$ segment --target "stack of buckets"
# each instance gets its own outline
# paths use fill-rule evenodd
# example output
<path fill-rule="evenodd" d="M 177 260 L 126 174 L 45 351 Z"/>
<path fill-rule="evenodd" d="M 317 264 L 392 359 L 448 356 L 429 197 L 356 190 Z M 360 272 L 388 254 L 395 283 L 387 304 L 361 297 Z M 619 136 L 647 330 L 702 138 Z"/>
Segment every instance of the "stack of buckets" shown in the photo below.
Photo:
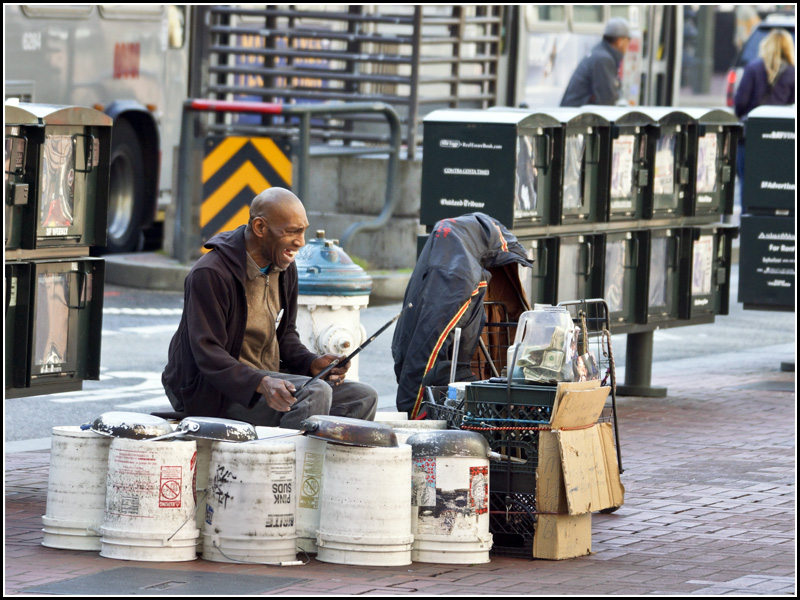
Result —
<path fill-rule="evenodd" d="M 413 561 L 462 564 L 488 563 L 492 537 L 488 530 L 488 448 L 483 437 L 470 432 L 443 429 L 447 423 L 398 421 L 395 415 L 378 413 L 379 418 L 392 423 L 400 444 L 388 447 L 362 447 L 311 438 L 298 431 L 258 427 L 259 440 L 239 442 L 180 439 L 155 441 L 108 437 L 76 427 L 55 427 L 53 433 L 43 545 L 56 548 L 100 551 L 101 556 L 124 560 L 170 562 L 194 560 L 199 552 L 208 561 L 295 565 L 297 550 L 314 553 L 321 562 L 370 566 L 403 566 Z"/>

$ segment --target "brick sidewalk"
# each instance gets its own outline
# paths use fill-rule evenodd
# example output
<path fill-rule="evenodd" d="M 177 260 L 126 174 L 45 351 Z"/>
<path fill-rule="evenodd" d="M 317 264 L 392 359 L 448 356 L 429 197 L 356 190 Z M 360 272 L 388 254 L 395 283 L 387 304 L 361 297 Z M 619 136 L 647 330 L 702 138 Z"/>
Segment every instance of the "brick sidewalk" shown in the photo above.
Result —
<path fill-rule="evenodd" d="M 465 566 L 416 563 L 403 567 L 351 567 L 311 561 L 305 566 L 285 568 L 197 561 L 164 564 L 106 559 L 95 553 L 43 548 L 41 515 L 45 514 L 49 451 L 6 454 L 6 543 L 5 594 L 30 594 L 29 588 L 126 567 L 179 571 L 187 576 L 198 573 L 269 578 L 296 578 L 300 581 L 272 589 L 263 594 L 304 595 L 408 594 L 511 595 L 697 594 L 796 595 L 795 412 L 794 374 L 779 372 L 779 361 L 787 359 L 786 345 L 751 356 L 741 352 L 703 360 L 672 361 L 654 366 L 653 384 L 669 387 L 667 399 L 618 398 L 618 413 L 624 470 L 625 504 L 615 514 L 593 514 L 592 556 L 556 562 L 492 556 L 490 564 Z M 116 589 L 112 594 L 143 593 L 136 589 Z"/>

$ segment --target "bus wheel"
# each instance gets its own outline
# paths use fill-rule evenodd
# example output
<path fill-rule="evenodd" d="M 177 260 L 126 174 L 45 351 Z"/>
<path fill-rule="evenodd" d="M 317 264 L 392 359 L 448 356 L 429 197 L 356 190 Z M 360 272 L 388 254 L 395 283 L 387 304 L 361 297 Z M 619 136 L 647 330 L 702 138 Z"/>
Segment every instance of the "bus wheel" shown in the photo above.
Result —
<path fill-rule="evenodd" d="M 107 251 L 112 253 L 131 252 L 141 249 L 143 238 L 140 225 L 142 213 L 144 209 L 144 172 L 141 145 L 133 128 L 128 121 L 121 119 L 113 124 L 111 147 L 108 220 Z"/>

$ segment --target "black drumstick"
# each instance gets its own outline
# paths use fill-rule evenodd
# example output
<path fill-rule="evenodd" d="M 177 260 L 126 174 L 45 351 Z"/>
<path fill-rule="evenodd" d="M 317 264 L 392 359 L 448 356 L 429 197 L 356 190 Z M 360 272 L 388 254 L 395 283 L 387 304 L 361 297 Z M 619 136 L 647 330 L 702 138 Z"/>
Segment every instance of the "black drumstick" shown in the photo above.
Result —
<path fill-rule="evenodd" d="M 344 359 L 341 364 L 345 364 L 348 362 L 383 332 L 392 324 L 399 319 L 402 314 L 407 310 L 412 307 L 412 303 L 408 303 L 400 312 L 357 348 Z M 292 394 L 295 396 L 304 388 L 312 382 L 325 377 L 336 365 L 341 363 L 338 359 L 335 359 L 324 369 L 307 381 L 297 390 Z"/>

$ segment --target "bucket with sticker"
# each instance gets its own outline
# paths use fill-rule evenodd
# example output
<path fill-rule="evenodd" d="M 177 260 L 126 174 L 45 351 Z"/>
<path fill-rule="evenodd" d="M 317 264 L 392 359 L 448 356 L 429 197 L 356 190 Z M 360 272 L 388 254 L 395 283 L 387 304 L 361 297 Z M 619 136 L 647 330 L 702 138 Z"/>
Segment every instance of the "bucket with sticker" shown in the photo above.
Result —
<path fill-rule="evenodd" d="M 44 526 L 42 545 L 52 548 L 97 551 L 101 550 L 100 531 L 104 516 L 106 492 L 106 476 L 109 448 L 112 439 L 89 430 L 84 430 L 77 426 L 59 426 L 52 429 L 50 461 L 47 493 L 46 514 L 41 518 Z"/>
<path fill-rule="evenodd" d="M 273 564 L 296 561 L 295 444 L 288 442 L 259 440 L 240 444 L 216 441 L 212 446 L 208 476 L 205 520 L 203 524 L 203 559 L 219 562 Z"/>
<path fill-rule="evenodd" d="M 412 449 L 412 495 L 411 522 L 414 539 L 411 556 L 413 561 L 454 564 L 476 564 L 490 562 L 489 554 L 492 544 L 492 535 L 489 531 L 489 493 L 489 446 L 484 437 L 474 432 L 454 430 L 422 432 L 412 436 L 406 442 Z"/>
<path fill-rule="evenodd" d="M 121 438 L 113 438 L 109 451 L 105 510 L 101 533 L 101 556 L 109 558 L 140 561 L 175 562 L 196 559 L 196 544 L 199 533 L 195 523 L 195 473 L 197 456 L 195 440 L 152 441 Z"/>

